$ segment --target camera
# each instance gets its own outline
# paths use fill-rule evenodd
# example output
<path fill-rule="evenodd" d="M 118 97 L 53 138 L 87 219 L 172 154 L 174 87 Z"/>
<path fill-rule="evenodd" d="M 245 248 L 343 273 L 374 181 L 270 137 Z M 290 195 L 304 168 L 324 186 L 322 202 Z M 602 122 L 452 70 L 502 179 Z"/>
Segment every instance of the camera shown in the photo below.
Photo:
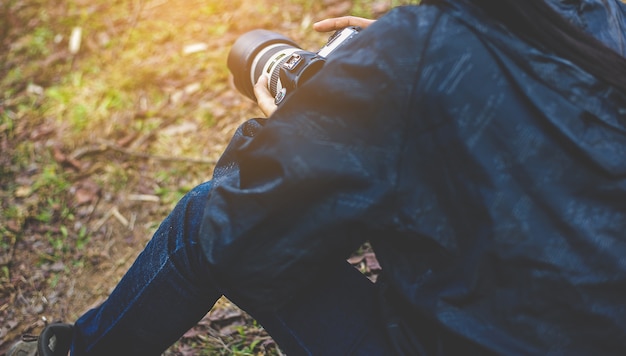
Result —
<path fill-rule="evenodd" d="M 268 88 L 277 105 L 281 103 L 287 94 L 303 84 L 321 69 L 329 55 L 346 43 L 361 31 L 361 27 L 351 26 L 337 31 L 330 36 L 326 44 L 316 52 L 312 52 L 301 49 L 292 39 L 278 33 L 263 29 L 258 29 L 247 32 L 238 38 L 233 45 L 228 55 L 227 65 L 233 76 L 234 83 L 237 90 L 252 100 L 256 101 L 253 88 L 259 77 L 265 73 L 269 76 Z"/>

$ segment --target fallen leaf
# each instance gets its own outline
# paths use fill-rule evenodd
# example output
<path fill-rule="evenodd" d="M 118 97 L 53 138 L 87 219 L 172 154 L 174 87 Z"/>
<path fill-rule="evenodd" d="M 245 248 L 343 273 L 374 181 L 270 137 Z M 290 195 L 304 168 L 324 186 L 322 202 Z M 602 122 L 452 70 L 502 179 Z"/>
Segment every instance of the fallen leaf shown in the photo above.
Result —
<path fill-rule="evenodd" d="M 373 272 L 382 270 L 382 268 L 379 263 L 374 253 L 367 253 L 365 254 L 364 255 L 365 261 L 369 271 Z"/>
<path fill-rule="evenodd" d="M 70 190 L 74 197 L 74 201 L 77 206 L 83 205 L 89 203 L 96 201 L 99 196 L 100 192 L 100 187 L 96 183 L 89 179 L 86 179 L 75 184 Z"/>
<path fill-rule="evenodd" d="M 193 327 L 185 333 L 182 337 L 183 338 L 193 338 L 199 336 L 197 335 L 202 335 L 206 334 L 206 331 L 201 328 Z"/>

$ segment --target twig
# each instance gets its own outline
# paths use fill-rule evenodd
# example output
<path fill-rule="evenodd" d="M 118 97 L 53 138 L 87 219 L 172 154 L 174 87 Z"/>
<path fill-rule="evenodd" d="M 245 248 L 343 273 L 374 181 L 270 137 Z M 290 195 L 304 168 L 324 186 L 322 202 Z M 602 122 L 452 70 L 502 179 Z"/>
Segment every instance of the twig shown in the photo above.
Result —
<path fill-rule="evenodd" d="M 155 195 L 139 194 L 129 194 L 128 199 L 132 201 L 152 202 L 157 202 L 161 201 L 159 197 Z"/>
<path fill-rule="evenodd" d="M 106 222 L 112 215 L 112 211 L 110 210 L 105 213 L 105 214 L 94 226 L 93 231 L 98 231 Z"/>
<path fill-rule="evenodd" d="M 86 155 L 102 153 L 109 150 L 118 152 L 129 156 L 146 159 L 150 159 L 168 162 L 179 162 L 194 163 L 215 165 L 216 161 L 215 159 L 207 159 L 197 158 L 179 157 L 155 155 L 135 151 L 124 148 L 109 142 L 104 141 L 96 145 L 88 146 L 77 149 L 70 157 L 77 160 Z"/>
<path fill-rule="evenodd" d="M 128 228 L 129 226 L 129 221 L 121 214 L 117 208 L 118 207 L 114 207 L 110 210 L 112 211 L 112 215 L 125 227 Z"/>

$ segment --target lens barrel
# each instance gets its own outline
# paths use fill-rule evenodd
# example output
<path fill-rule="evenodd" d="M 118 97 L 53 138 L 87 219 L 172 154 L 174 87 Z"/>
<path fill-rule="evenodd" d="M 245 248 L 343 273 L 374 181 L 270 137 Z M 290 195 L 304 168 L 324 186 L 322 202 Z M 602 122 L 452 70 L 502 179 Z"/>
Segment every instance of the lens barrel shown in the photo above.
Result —
<path fill-rule="evenodd" d="M 264 68 L 272 58 L 280 52 L 290 53 L 301 48 L 291 39 L 283 35 L 267 30 L 261 29 L 257 29 L 248 32 L 239 37 L 232 46 L 227 59 L 227 65 L 233 76 L 235 87 L 242 93 L 251 99 L 257 101 L 254 93 L 254 85 L 263 72 Z"/>

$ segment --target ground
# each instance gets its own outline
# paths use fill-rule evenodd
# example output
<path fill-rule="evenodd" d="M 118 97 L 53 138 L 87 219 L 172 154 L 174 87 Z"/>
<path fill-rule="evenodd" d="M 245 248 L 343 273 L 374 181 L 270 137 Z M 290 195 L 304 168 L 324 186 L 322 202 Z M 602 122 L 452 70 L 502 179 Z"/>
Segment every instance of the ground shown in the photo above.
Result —
<path fill-rule="evenodd" d="M 211 177 L 213 166 L 237 126 L 247 118 L 262 115 L 256 106 L 232 87 L 225 59 L 231 44 L 241 34 L 255 28 L 266 28 L 290 36 L 305 49 L 316 51 L 329 35 L 315 33 L 310 26 L 316 19 L 349 14 L 374 18 L 402 2 L 357 0 L 257 0 L 253 1 L 233 0 L 0 0 L 0 181 L 0 356 L 22 333 L 37 333 L 46 321 L 71 321 L 106 297 L 178 199 L 191 188 Z M 262 327 L 226 299 L 220 300 L 216 308 L 165 353 L 170 355 L 205 354 L 269 355 L 281 353 Z M 359 253 L 351 261 L 366 273 L 377 267 L 371 255 Z"/>

